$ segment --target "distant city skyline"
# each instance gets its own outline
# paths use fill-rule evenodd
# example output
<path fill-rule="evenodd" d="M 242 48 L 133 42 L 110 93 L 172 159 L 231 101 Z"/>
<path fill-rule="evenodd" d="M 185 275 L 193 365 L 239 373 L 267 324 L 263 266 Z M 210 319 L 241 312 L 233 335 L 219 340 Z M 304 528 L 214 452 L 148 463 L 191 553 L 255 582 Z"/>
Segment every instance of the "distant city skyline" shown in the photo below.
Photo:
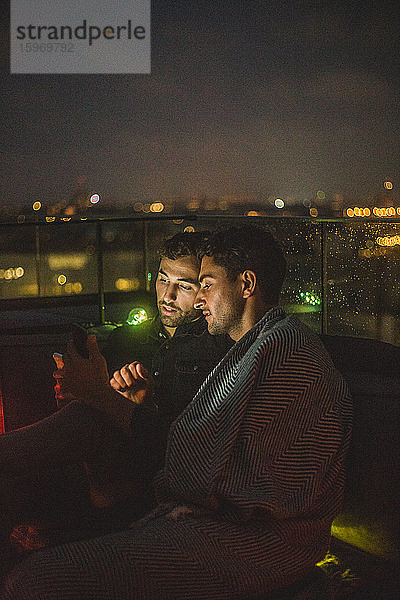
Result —
<path fill-rule="evenodd" d="M 231 0 L 178 3 L 169 0 L 152 3 L 152 75 L 9 75 L 6 22 L 2 23 L 1 37 L 3 70 L 0 103 L 0 134 L 1 153 L 0 206 L 70 201 L 83 179 L 89 192 L 99 194 L 102 202 L 116 202 L 119 207 L 177 197 L 210 196 L 238 196 L 260 201 L 271 196 L 309 200 L 322 190 L 330 199 L 335 193 L 366 200 L 382 192 L 385 180 L 393 183 L 392 197 L 398 202 L 399 174 L 399 38 L 400 24 L 396 2 L 366 3 L 337 1 L 332 3 L 256 1 L 248 3 Z"/>

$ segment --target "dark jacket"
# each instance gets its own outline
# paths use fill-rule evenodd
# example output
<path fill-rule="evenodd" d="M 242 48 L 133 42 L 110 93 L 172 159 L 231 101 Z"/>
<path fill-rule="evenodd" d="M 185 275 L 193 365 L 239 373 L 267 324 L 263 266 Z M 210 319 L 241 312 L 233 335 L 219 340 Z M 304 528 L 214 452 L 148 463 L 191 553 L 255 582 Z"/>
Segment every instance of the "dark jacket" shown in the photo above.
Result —
<path fill-rule="evenodd" d="M 110 375 L 125 364 L 135 361 L 141 362 L 151 373 L 155 381 L 154 398 L 158 408 L 158 412 L 154 434 L 157 438 L 158 454 L 157 467 L 162 464 L 169 426 L 190 402 L 206 377 L 234 343 L 228 336 L 213 336 L 208 333 L 206 320 L 202 317 L 192 322 L 178 327 L 173 337 L 168 337 L 158 316 L 137 326 L 125 325 L 116 328 L 109 337 L 103 353 L 107 361 Z"/>

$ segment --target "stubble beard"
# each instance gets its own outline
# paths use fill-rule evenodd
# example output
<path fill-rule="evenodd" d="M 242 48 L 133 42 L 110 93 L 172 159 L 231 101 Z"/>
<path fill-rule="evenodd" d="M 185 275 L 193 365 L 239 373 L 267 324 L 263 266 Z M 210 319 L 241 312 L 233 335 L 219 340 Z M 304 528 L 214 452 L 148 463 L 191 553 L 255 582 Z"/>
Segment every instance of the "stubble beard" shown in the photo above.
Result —
<path fill-rule="evenodd" d="M 215 320 L 211 320 L 208 324 L 208 330 L 210 334 L 215 335 L 231 334 L 239 329 L 242 321 L 243 311 L 244 305 L 243 301 L 238 299 L 228 307 L 223 308 Z"/>
<path fill-rule="evenodd" d="M 167 327 L 177 327 L 182 325 L 188 323 L 192 322 L 200 316 L 201 312 L 193 308 L 192 311 L 184 312 L 180 309 L 173 307 L 177 312 L 170 315 L 167 315 L 161 312 L 161 302 L 158 307 L 159 316 L 162 324 Z"/>

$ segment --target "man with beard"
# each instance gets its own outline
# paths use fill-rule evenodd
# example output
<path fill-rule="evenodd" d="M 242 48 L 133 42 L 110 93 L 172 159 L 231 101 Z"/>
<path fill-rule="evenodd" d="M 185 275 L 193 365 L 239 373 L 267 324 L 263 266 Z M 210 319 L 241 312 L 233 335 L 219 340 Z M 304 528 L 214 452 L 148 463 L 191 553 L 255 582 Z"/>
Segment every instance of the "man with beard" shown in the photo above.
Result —
<path fill-rule="evenodd" d="M 108 364 L 108 370 L 111 375 L 123 365 L 135 361 L 142 363 L 151 374 L 155 381 L 154 392 L 161 420 L 169 425 L 183 410 L 208 374 L 232 345 L 232 340 L 226 335 L 214 337 L 207 332 L 207 324 L 200 310 L 194 308 L 193 303 L 199 288 L 198 276 L 200 263 L 197 252 L 205 236 L 202 232 L 184 233 L 174 235 L 165 241 L 160 253 L 160 261 L 155 286 L 158 313 L 156 317 L 134 327 L 127 325 L 117 328 L 111 335 L 103 352 Z"/>
<path fill-rule="evenodd" d="M 87 461 L 92 503 L 100 507 L 108 506 L 124 498 L 131 505 L 129 491 L 133 489 L 143 497 L 145 488 L 156 470 L 162 466 L 168 430 L 170 425 L 189 403 L 206 377 L 233 344 L 228 335 L 214 336 L 207 331 L 207 324 L 200 310 L 194 308 L 193 304 L 200 286 L 198 280 L 200 261 L 197 255 L 206 234 L 202 232 L 181 232 L 166 240 L 160 251 L 160 260 L 155 286 L 158 315 L 137 326 L 123 325 L 112 332 L 103 353 L 106 359 L 109 373 L 118 378 L 121 366 L 136 361 L 141 363 L 154 379 L 153 397 L 157 416 L 156 423 L 150 432 L 144 422 L 142 431 L 134 436 L 129 444 L 112 452 L 109 446 L 93 461 Z M 132 456 L 139 454 L 139 460 L 132 462 Z M 149 437 L 153 441 L 149 447 Z"/>
<path fill-rule="evenodd" d="M 346 385 L 317 336 L 292 316 L 288 316 L 277 306 L 286 263 L 279 247 L 267 232 L 254 226 L 231 228 L 213 235 L 206 245 L 200 271 L 201 287 L 194 303 L 205 315 L 209 331 L 228 334 L 236 343 L 206 379 L 191 402 L 170 428 L 164 467 L 155 481 L 159 501 L 155 510 L 124 531 L 49 549 L 31 556 L 10 575 L 3 590 L 2 600 L 95 598 L 99 600 L 239 600 L 262 597 L 277 588 L 301 580 L 325 554 L 329 543 L 331 522 L 339 510 L 344 486 L 344 465 L 351 432 L 351 403 Z M 152 404 L 152 379 L 138 362 L 131 363 L 108 385 L 104 362 L 93 338 L 88 338 L 89 360 L 82 360 L 70 345 L 66 355 L 65 378 L 79 400 L 105 413 L 126 429 L 138 408 Z"/>

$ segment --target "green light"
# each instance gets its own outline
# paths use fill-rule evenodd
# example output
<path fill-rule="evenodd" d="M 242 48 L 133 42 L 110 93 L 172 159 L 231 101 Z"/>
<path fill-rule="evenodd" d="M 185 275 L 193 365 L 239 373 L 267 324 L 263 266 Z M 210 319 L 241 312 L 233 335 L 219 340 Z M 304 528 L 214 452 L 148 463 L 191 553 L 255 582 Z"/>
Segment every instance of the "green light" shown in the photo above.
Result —
<path fill-rule="evenodd" d="M 126 322 L 131 325 L 136 326 L 140 324 L 148 319 L 148 316 L 146 310 L 142 308 L 133 308 L 129 313 Z"/>
<path fill-rule="evenodd" d="M 316 306 L 321 304 L 321 299 L 313 292 L 305 291 L 307 292 L 298 292 L 298 297 L 301 299 L 302 303 L 307 304 L 312 306 Z"/>
<path fill-rule="evenodd" d="M 152 276 L 151 272 L 148 272 L 147 276 L 147 280 L 150 281 L 151 281 Z"/>

